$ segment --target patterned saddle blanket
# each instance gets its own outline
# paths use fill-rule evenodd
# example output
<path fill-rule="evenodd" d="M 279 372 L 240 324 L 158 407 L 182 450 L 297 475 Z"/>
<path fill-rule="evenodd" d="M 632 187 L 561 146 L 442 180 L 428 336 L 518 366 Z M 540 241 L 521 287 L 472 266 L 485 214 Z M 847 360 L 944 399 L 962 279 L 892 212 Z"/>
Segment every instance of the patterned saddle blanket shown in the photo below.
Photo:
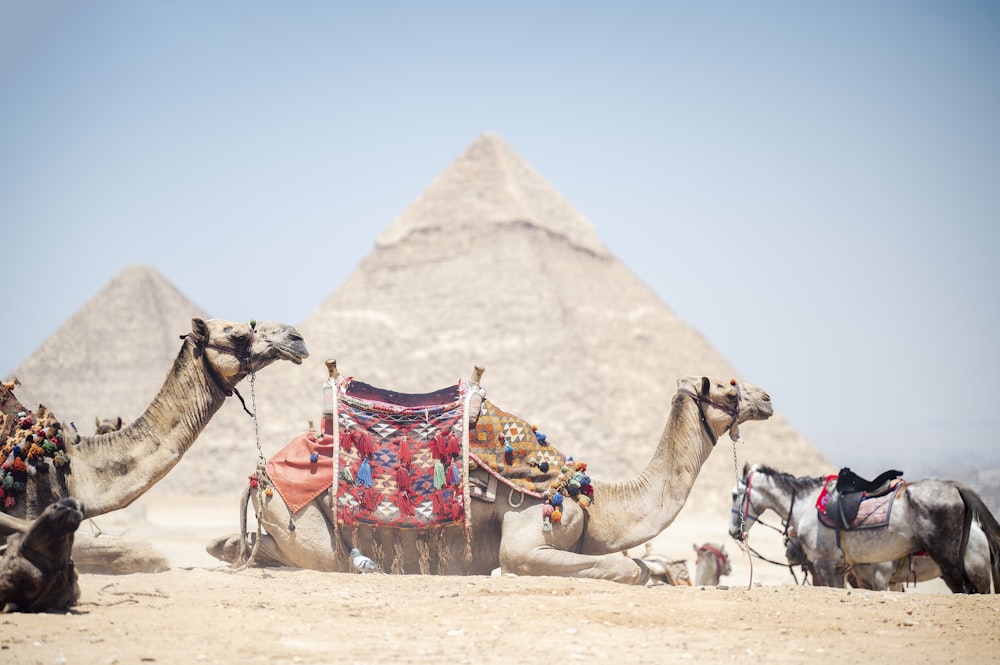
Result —
<path fill-rule="evenodd" d="M 466 481 L 463 459 L 463 427 L 466 398 L 473 386 L 465 382 L 423 395 L 398 394 L 348 379 L 338 382 L 336 400 L 338 448 L 333 435 L 311 430 L 298 436 L 268 461 L 266 474 L 293 514 L 333 486 L 338 523 L 344 525 L 387 525 L 399 528 L 424 528 L 461 522 L 465 516 L 464 492 Z M 557 484 L 560 490 L 574 497 L 594 495 L 585 464 L 575 462 L 547 444 L 546 437 L 521 418 L 504 412 L 484 398 L 468 437 L 470 471 L 478 467 L 507 484 L 537 498 Z"/>

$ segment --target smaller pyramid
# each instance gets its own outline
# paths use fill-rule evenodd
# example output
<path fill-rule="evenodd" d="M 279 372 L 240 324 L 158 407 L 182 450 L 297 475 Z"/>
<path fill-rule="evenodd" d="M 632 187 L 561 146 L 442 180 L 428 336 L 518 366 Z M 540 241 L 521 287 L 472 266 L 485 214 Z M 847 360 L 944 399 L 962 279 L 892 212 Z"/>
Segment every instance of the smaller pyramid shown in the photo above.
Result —
<path fill-rule="evenodd" d="M 88 301 L 12 373 L 23 383 L 17 390 L 18 399 L 31 409 L 43 403 L 62 421 L 76 423 L 82 434 L 93 434 L 94 418 L 121 417 L 128 422 L 140 415 L 159 389 L 180 348 L 179 335 L 189 331 L 192 317 L 206 318 L 206 314 L 152 267 L 139 265 L 124 268 L 100 291 Z"/>
<path fill-rule="evenodd" d="M 522 224 L 537 227 L 597 256 L 608 257 L 610 253 L 591 223 L 498 136 L 487 131 L 471 144 L 431 185 L 427 190 L 383 231 L 376 242 L 379 247 L 390 247 L 419 232 L 438 232 L 446 234 L 475 232 L 485 226 Z"/>

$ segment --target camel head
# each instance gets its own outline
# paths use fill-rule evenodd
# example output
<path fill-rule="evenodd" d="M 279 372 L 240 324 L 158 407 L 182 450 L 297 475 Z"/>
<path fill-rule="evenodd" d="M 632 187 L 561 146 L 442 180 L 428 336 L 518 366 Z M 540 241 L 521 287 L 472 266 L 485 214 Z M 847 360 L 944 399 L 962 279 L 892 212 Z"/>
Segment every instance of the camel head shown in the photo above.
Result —
<path fill-rule="evenodd" d="M 739 425 L 749 420 L 766 420 L 773 415 L 773 406 L 769 395 L 763 390 L 749 383 L 733 380 L 726 382 L 706 377 L 688 376 L 678 380 L 678 391 L 693 398 L 699 405 L 705 425 L 717 439 L 726 429 L 734 442 L 740 441 Z"/>
<path fill-rule="evenodd" d="M 301 334 L 292 326 L 274 322 L 233 322 L 220 319 L 205 320 L 196 317 L 192 321 L 192 331 L 186 336 L 205 357 L 222 383 L 232 386 L 251 372 L 256 372 L 278 360 L 288 360 L 298 365 L 309 355 Z"/>

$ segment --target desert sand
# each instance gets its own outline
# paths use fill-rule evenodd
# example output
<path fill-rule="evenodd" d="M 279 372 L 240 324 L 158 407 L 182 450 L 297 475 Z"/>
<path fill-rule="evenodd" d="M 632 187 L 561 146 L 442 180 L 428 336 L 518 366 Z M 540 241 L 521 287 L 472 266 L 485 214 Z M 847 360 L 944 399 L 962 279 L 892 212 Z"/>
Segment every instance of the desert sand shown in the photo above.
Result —
<path fill-rule="evenodd" d="M 917 657 L 925 663 L 1000 663 L 1000 596 L 950 595 L 940 583 L 922 584 L 901 594 L 797 586 L 788 569 L 758 560 L 751 563 L 725 534 L 725 525 L 684 513 L 654 543 L 655 552 L 687 560 L 694 575 L 694 544 L 709 540 L 725 544 L 734 570 L 717 588 L 655 586 L 635 587 L 595 580 L 503 576 L 441 577 L 335 574 L 284 568 L 231 570 L 205 554 L 204 545 L 212 537 L 234 530 L 236 501 L 231 497 L 160 496 L 155 490 L 131 507 L 95 520 L 106 532 L 153 544 L 172 564 L 168 572 L 112 575 L 81 574 L 81 602 L 69 613 L 0 615 L 0 662 L 9 663 L 388 663 L 518 663 L 553 662 L 614 663 L 734 662 L 799 663 L 864 654 L 865 661 Z M 780 555 L 780 538 L 764 529 L 751 532 L 751 544 L 768 558 Z"/>

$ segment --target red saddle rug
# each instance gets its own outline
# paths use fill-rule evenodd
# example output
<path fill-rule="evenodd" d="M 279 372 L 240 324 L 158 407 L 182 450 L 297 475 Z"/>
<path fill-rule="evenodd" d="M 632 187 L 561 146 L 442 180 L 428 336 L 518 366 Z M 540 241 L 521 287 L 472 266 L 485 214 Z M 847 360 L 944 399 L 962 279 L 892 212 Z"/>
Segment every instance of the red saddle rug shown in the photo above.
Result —
<path fill-rule="evenodd" d="M 267 475 L 291 511 L 296 512 L 331 487 L 336 477 L 334 496 L 338 523 L 342 525 L 387 525 L 399 528 L 423 528 L 463 521 L 465 511 L 462 488 L 465 473 L 461 459 L 461 432 L 467 387 L 464 383 L 426 397 L 451 399 L 445 403 L 411 404 L 413 396 L 390 393 L 359 383 L 352 392 L 349 378 L 337 386 L 338 447 L 334 446 L 335 437 L 316 432 L 308 432 L 297 437 L 267 463 Z M 395 402 L 381 401 L 389 396 Z"/>
<path fill-rule="evenodd" d="M 465 382 L 427 395 L 407 395 L 380 389 L 345 378 L 336 385 L 336 405 L 328 384 L 325 408 L 331 417 L 336 412 L 337 430 L 323 425 L 327 433 L 311 431 L 298 436 L 269 460 L 265 472 L 293 514 L 336 484 L 333 494 L 338 524 L 424 528 L 451 524 L 465 519 L 467 482 L 464 456 L 467 451 L 471 468 L 478 466 L 505 483 L 533 496 L 551 498 L 559 491 L 588 504 L 594 493 L 584 462 L 575 462 L 547 444 L 545 435 L 517 416 L 504 412 L 485 399 L 463 450 L 463 429 L 466 398 L 473 387 Z"/>

